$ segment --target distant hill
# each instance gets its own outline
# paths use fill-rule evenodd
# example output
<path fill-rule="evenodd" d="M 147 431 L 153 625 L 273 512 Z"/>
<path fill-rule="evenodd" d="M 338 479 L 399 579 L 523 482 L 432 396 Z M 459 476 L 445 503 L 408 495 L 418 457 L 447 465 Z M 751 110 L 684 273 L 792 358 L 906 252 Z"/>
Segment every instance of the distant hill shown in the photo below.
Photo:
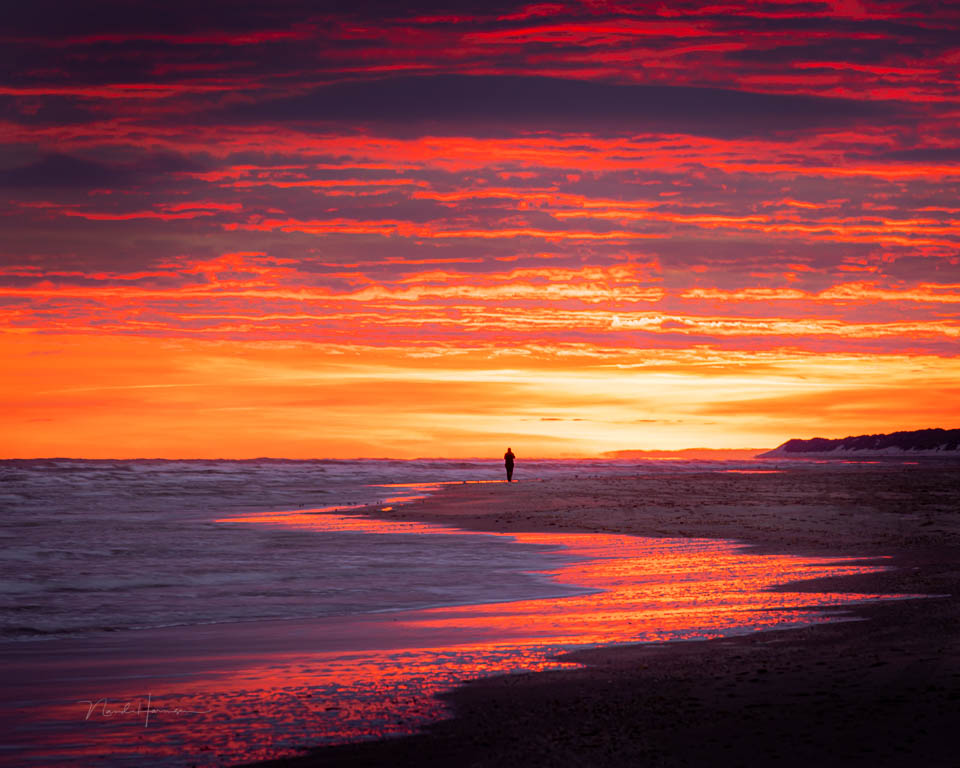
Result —
<path fill-rule="evenodd" d="M 758 458 L 838 458 L 846 456 L 951 456 L 960 458 L 960 429 L 946 430 L 938 428 L 883 434 L 853 436 L 840 439 L 815 438 L 806 440 L 793 438 L 773 450 L 759 455 Z"/>

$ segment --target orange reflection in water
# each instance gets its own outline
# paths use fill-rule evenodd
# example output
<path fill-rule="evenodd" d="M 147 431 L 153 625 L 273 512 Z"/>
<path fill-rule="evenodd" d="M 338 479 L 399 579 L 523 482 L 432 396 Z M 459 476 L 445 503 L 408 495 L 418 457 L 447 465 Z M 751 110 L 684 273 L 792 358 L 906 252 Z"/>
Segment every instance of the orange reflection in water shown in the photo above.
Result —
<path fill-rule="evenodd" d="M 448 534 L 494 536 L 569 553 L 573 561 L 559 569 L 538 572 L 543 578 L 592 590 L 589 594 L 503 603 L 437 608 L 420 612 L 400 625 L 444 630 L 488 643 L 542 642 L 577 645 L 635 641 L 639 642 L 714 636 L 796 624 L 802 614 L 807 622 L 825 620 L 812 610 L 895 596 L 772 591 L 773 587 L 795 581 L 876 572 L 881 568 L 847 559 L 752 554 L 731 540 L 644 537 L 591 533 L 487 533 L 411 521 L 383 520 L 340 514 L 317 514 L 310 510 L 228 518 L 222 522 L 252 522 L 277 524 L 323 532 L 346 531 L 379 534 Z"/>
<path fill-rule="evenodd" d="M 573 554 L 586 559 L 545 574 L 563 581 L 595 589 L 594 593 L 551 600 L 524 601 L 495 606 L 467 606 L 430 612 L 434 615 L 424 621 L 433 626 L 473 627 L 477 632 L 534 642 L 595 644 L 703 638 L 785 626 L 825 618 L 802 609 L 842 605 L 854 600 L 881 599 L 885 596 L 794 593 L 770 589 L 791 581 L 871 572 L 879 569 L 849 561 L 839 564 L 834 560 L 775 555 L 752 555 L 739 548 L 735 542 L 700 539 L 655 539 L 603 534 L 518 534 L 516 540 L 530 544 L 562 544 Z"/>
<path fill-rule="evenodd" d="M 72 682 L 69 697 L 20 711 L 27 737 L 41 739 L 41 750 L 26 751 L 37 765 L 72 761 L 115 767 L 140 759 L 154 765 L 213 765 L 294 754 L 304 746 L 410 733 L 447 713 L 437 694 L 464 680 L 486 675 L 564 667 L 554 656 L 567 650 L 597 644 L 699 639 L 838 620 L 821 609 L 902 596 L 771 591 L 772 587 L 797 580 L 878 571 L 878 567 L 847 560 L 752 554 L 730 541 L 572 533 L 473 534 L 456 528 L 305 510 L 236 517 L 224 521 L 292 527 L 321 532 L 344 531 L 384 534 L 497 536 L 568 552 L 572 560 L 558 569 L 537 572 L 541 578 L 580 586 L 591 592 L 566 597 L 288 622 L 276 621 L 127 633 L 127 637 L 84 644 L 48 678 Z M 152 709 L 148 728 L 143 713 L 148 693 Z M 91 711 L 88 702 L 105 699 Z"/>
<path fill-rule="evenodd" d="M 565 648 L 542 646 L 536 648 L 475 646 L 387 651 L 267 653 L 233 671 L 163 680 L 146 673 L 108 688 L 103 677 L 77 690 L 97 692 L 47 707 L 31 719 L 43 733 L 45 755 L 34 757 L 37 764 L 64 764 L 70 760 L 83 765 L 130 765 L 137 757 L 151 765 L 221 765 L 294 754 L 310 745 L 331 744 L 408 734 L 449 714 L 437 695 L 466 679 L 488 675 L 571 667 L 548 658 Z M 146 723 L 147 696 L 152 710 Z"/>

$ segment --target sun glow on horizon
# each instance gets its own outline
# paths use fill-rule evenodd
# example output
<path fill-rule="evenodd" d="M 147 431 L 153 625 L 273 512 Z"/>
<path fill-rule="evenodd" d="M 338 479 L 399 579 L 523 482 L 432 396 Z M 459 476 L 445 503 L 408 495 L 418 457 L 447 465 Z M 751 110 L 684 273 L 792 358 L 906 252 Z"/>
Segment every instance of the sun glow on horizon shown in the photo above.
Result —
<path fill-rule="evenodd" d="M 808 355 L 779 351 L 720 355 L 685 349 L 669 351 L 593 350 L 570 363 L 559 351 L 507 354 L 483 347 L 415 356 L 408 348 L 328 347 L 318 344 L 78 336 L 5 337 L 3 355 L 13 363 L 1 386 L 9 428 L 0 439 L 0 451 L 5 457 L 166 458 L 245 458 L 470 457 L 499 455 L 507 444 L 520 447 L 526 457 L 586 457 L 619 450 L 680 450 L 698 446 L 736 450 L 748 445 L 773 446 L 792 436 L 846 436 L 869 424 L 888 424 L 890 409 L 897 407 L 900 421 L 889 429 L 928 427 L 960 393 L 960 361 L 945 371 L 942 358 L 914 356 Z M 913 397 L 921 380 L 925 391 L 939 393 L 933 400 Z"/>

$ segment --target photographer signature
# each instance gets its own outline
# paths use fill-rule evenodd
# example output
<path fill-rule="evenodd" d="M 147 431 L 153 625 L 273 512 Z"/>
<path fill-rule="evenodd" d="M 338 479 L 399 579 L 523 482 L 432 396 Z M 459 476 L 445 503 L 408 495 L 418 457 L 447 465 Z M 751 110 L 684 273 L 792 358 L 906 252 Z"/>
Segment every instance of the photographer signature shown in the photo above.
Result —
<path fill-rule="evenodd" d="M 151 715 L 164 713 L 177 715 L 192 714 L 206 714 L 212 710 L 195 710 L 176 707 L 157 706 L 152 703 L 152 695 L 148 693 L 145 700 L 138 699 L 124 702 L 111 704 L 106 697 L 93 700 L 81 700 L 77 703 L 86 705 L 87 709 L 84 720 L 89 720 L 95 716 L 106 718 L 129 717 L 129 716 L 140 717 L 144 718 L 144 727 L 148 726 Z"/>

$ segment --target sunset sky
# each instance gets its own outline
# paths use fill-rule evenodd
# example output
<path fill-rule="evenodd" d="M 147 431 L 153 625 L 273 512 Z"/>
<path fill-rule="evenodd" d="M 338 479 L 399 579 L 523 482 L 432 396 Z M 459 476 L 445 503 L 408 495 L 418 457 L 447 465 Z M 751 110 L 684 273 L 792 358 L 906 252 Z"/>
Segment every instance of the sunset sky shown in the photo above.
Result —
<path fill-rule="evenodd" d="M 772 447 L 791 437 L 831 437 L 960 424 L 960 4 L 930 2 L 514 2 L 466 0 L 412 4 L 376 1 L 82 2 L 35 0 L 6 8 L 0 34 L 0 314 L 0 457 L 333 457 L 500 456 L 509 444 L 519 456 L 572 456 L 627 449 Z"/>

